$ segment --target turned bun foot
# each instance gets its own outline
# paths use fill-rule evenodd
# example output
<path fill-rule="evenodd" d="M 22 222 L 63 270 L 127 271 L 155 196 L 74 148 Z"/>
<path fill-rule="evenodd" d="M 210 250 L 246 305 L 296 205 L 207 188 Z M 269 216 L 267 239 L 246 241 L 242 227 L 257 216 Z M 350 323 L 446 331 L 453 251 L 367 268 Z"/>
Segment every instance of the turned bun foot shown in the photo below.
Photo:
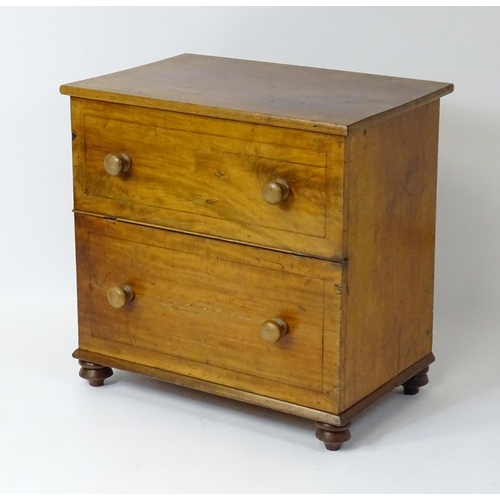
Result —
<path fill-rule="evenodd" d="M 316 437 L 325 444 L 326 448 L 331 451 L 335 451 L 339 450 L 343 443 L 347 441 L 351 438 L 351 434 L 349 429 L 350 423 L 343 426 L 334 426 L 329 424 L 321 423 L 317 422 Z"/>
<path fill-rule="evenodd" d="M 98 387 L 103 385 L 105 379 L 110 377 L 114 374 L 111 368 L 88 362 L 87 361 L 79 360 L 79 363 L 81 367 L 79 374 L 80 377 L 88 381 L 90 385 L 94 387 Z"/>
<path fill-rule="evenodd" d="M 404 394 L 409 395 L 414 395 L 418 393 L 420 387 L 427 385 L 429 383 L 429 379 L 427 374 L 429 370 L 429 367 L 427 367 L 404 383 L 402 384 L 404 389 Z"/>

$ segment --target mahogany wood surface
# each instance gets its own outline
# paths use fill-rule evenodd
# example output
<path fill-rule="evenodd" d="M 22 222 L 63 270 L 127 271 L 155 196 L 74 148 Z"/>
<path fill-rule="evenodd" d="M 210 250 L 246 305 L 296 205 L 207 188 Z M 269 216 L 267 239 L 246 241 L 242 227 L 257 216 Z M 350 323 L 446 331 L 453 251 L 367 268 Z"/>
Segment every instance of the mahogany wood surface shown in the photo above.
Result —
<path fill-rule="evenodd" d="M 432 338 L 436 193 L 439 102 L 434 102 L 380 124 L 360 130 L 348 137 L 346 147 L 344 245 L 346 256 L 343 304 L 342 381 L 341 411 L 349 407 L 408 367 L 431 352 Z"/>
<path fill-rule="evenodd" d="M 61 86 L 61 92 L 68 95 L 221 118 L 346 135 L 349 126 L 368 119 L 384 119 L 392 114 L 399 113 L 439 98 L 453 91 L 453 84 L 332 70 L 187 54 L 123 71 Z"/>
<path fill-rule="evenodd" d="M 338 404 L 338 351 L 340 323 L 340 298 L 341 266 L 327 261 L 305 258 L 298 260 L 291 255 L 211 240 L 193 236 L 76 214 L 80 348 L 168 370 L 322 410 L 337 412 Z M 268 343 L 260 336 L 261 323 L 276 317 L 284 318 L 289 328 L 288 334 L 276 343 Z M 107 297 L 109 289 L 125 283 L 133 289 L 135 299 L 121 308 L 111 307 Z"/>
<path fill-rule="evenodd" d="M 430 353 L 423 358 L 404 370 L 394 377 L 389 380 L 362 399 L 358 401 L 350 407 L 340 413 L 338 417 L 338 424 L 336 421 L 334 425 L 344 424 L 350 421 L 369 408 L 376 402 L 399 386 L 400 386 L 412 377 L 420 372 L 424 369 L 428 369 L 429 364 L 433 363 L 435 360 L 434 354 Z"/>
<path fill-rule="evenodd" d="M 435 360 L 432 351 L 433 290 L 439 98 L 453 91 L 452 84 L 186 54 L 167 60 L 61 87 L 61 92 L 71 96 L 75 225 L 76 229 L 79 347 L 73 355 L 81 360 L 81 376 L 98 387 L 115 367 L 315 420 L 318 438 L 332 451 L 351 437 L 347 423 L 397 386 L 403 385 L 405 394 L 416 394 L 428 381 L 427 368 Z"/>
<path fill-rule="evenodd" d="M 107 366 L 151 377 L 181 386 L 264 407 L 319 422 L 337 426 L 343 426 L 368 409 L 376 402 L 411 378 L 416 375 L 436 359 L 432 353 L 402 372 L 354 405 L 339 415 L 328 411 L 323 411 L 265 396 L 224 385 L 184 375 L 159 368 L 143 365 L 118 358 L 108 356 L 98 353 L 79 349 L 74 350 L 73 357 L 79 360 L 86 360 L 93 363 Z"/>
<path fill-rule="evenodd" d="M 141 108 L 121 106 L 73 98 L 72 110 L 75 210 L 87 213 L 103 214 L 122 220 L 128 220 L 310 255 L 315 255 L 341 261 L 342 227 L 344 139 L 339 137 L 210 119 Z M 286 179 L 290 187 L 290 195 L 277 205 L 269 205 L 263 198 L 261 192 L 265 184 L 278 178 Z M 125 152 L 132 160 L 131 170 L 116 176 L 108 174 L 103 165 L 106 155 Z"/>

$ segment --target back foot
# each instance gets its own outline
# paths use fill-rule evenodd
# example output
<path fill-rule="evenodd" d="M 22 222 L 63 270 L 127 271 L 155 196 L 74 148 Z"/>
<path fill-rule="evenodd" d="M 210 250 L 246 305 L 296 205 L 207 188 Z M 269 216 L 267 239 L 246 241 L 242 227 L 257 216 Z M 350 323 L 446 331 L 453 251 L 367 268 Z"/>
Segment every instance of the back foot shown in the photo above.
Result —
<path fill-rule="evenodd" d="M 429 367 L 427 367 L 404 383 L 402 384 L 404 389 L 404 394 L 409 395 L 414 395 L 419 392 L 419 388 L 424 386 L 429 383 L 429 379 L 427 374 L 429 370 Z"/>

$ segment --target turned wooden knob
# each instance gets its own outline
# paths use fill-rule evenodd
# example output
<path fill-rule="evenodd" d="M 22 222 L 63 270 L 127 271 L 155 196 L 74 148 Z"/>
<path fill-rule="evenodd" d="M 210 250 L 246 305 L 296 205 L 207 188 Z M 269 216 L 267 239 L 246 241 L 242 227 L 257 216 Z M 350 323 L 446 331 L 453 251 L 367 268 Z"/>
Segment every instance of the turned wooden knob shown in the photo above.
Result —
<path fill-rule="evenodd" d="M 104 160 L 104 166 L 107 173 L 114 176 L 119 175 L 120 173 L 128 171 L 131 167 L 131 158 L 125 153 L 111 153 L 113 154 L 108 154 Z"/>
<path fill-rule="evenodd" d="M 107 298 L 110 305 L 116 308 L 120 308 L 130 302 L 134 300 L 135 295 L 133 290 L 131 286 L 127 284 L 121 284 L 123 285 L 112 287 L 107 291 Z"/>
<path fill-rule="evenodd" d="M 263 339 L 268 342 L 278 342 L 283 336 L 287 335 L 289 328 L 287 322 L 281 318 L 278 317 L 271 320 L 264 321 L 261 326 L 260 332 Z"/>
<path fill-rule="evenodd" d="M 270 204 L 274 205 L 280 203 L 288 197 L 290 190 L 288 183 L 283 179 L 278 179 L 266 183 L 262 189 L 262 196 L 265 201 Z"/>

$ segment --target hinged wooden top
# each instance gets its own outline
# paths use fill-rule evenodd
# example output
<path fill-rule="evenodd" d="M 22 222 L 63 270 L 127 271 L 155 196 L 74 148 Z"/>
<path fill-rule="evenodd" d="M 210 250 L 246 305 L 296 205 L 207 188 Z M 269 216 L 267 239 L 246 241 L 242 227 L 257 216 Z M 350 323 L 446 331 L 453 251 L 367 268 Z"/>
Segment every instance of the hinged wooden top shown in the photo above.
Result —
<path fill-rule="evenodd" d="M 256 123 L 261 123 L 299 129 L 346 135 L 349 127 L 367 121 L 376 122 L 437 99 L 453 91 L 453 84 L 279 64 L 188 54 L 175 57 L 124 71 L 61 86 L 61 93 L 79 97 Z"/>

